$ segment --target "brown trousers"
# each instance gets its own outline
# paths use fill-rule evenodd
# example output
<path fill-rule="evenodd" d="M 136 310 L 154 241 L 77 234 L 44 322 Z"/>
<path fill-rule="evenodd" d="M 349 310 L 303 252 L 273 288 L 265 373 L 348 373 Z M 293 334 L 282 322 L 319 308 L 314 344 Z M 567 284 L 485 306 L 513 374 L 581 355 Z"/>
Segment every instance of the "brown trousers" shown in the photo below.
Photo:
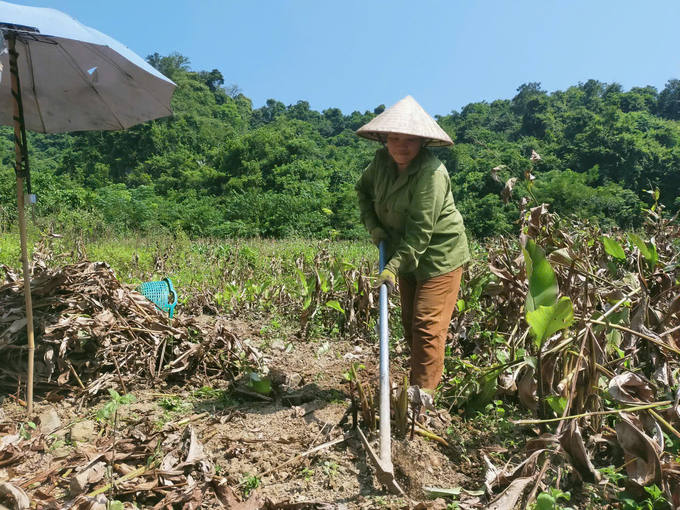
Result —
<path fill-rule="evenodd" d="M 417 385 L 421 388 L 435 390 L 442 377 L 447 333 L 458 295 L 463 268 L 461 267 L 451 272 L 419 282 L 401 277 L 399 283 L 404 334 L 411 351 L 411 385 Z"/>

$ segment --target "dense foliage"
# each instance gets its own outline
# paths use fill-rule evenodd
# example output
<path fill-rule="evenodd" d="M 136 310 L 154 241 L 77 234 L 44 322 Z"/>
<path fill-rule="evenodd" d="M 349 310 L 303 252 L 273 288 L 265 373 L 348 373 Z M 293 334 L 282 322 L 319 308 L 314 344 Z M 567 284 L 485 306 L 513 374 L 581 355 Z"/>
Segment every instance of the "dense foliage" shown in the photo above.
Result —
<path fill-rule="evenodd" d="M 272 99 L 256 110 L 236 86 L 226 86 L 219 70 L 194 72 L 183 55 L 149 56 L 147 60 L 179 85 L 173 100 L 174 117 L 148 123 L 123 132 L 92 132 L 52 135 L 29 134 L 33 190 L 38 196 L 37 216 L 64 225 L 87 228 L 108 224 L 120 229 L 183 231 L 192 236 L 290 236 L 357 238 L 365 235 L 359 223 L 353 184 L 378 147 L 355 136 L 352 132 L 386 108 L 346 115 L 336 108 L 314 112 L 305 100 L 289 106 Z M 528 157 L 534 149 L 543 157 L 533 168 L 535 199 L 552 204 L 554 211 L 597 221 L 602 226 L 639 227 L 646 190 L 658 185 L 662 191 L 661 201 L 671 210 L 677 209 L 680 186 L 680 80 L 671 80 L 660 93 L 653 87 L 637 87 L 625 92 L 620 85 L 591 81 L 548 94 L 538 83 L 523 84 L 514 99 L 471 104 L 437 120 L 456 142 L 455 148 L 436 150 L 451 174 L 454 196 L 472 236 L 487 236 L 514 230 L 518 211 L 516 201 L 505 204 L 499 195 L 505 180 L 529 171 Z M 14 146 L 9 129 L 0 130 L 0 222 L 9 223 L 15 218 L 15 187 L 12 167 Z M 528 192 L 520 181 L 514 191 L 521 196 Z M 498 182 L 492 178 L 491 169 L 501 165 Z"/>

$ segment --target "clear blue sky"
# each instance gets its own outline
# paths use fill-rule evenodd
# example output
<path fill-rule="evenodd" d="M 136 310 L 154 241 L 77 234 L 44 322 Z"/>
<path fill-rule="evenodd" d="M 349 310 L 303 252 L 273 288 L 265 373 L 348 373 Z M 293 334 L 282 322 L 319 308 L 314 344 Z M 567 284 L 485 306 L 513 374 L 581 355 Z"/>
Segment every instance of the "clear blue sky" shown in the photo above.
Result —
<path fill-rule="evenodd" d="M 272 97 L 288 105 L 306 99 L 314 110 L 339 107 L 345 114 L 372 109 L 383 102 L 388 106 L 410 93 L 431 115 L 445 115 L 472 102 L 513 97 L 519 84 L 538 80 L 547 91 L 561 90 L 588 79 L 619 83 L 626 87 L 652 85 L 661 90 L 669 78 L 680 78 L 680 48 L 678 44 L 679 0 L 579 0 L 449 1 L 305 0 L 251 1 L 203 0 L 120 0 L 104 2 L 95 0 L 13 0 L 20 4 L 55 8 L 119 40 L 143 57 L 155 51 L 163 55 L 176 51 L 190 58 L 193 70 L 221 70 L 227 83 L 238 84 L 257 108 Z"/>

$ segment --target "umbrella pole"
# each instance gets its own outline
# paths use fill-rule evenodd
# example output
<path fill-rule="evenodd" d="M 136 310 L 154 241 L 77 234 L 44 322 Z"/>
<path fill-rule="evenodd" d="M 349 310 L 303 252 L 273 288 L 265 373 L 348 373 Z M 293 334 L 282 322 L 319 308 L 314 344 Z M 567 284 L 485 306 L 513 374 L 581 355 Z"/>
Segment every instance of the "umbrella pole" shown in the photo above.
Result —
<path fill-rule="evenodd" d="M 22 142 L 22 134 L 23 110 L 21 102 L 21 94 L 18 69 L 16 46 L 16 38 L 15 34 L 9 34 L 8 41 L 10 62 L 11 88 L 13 99 L 14 132 L 16 159 L 17 201 L 20 232 L 21 252 L 24 280 L 24 289 L 26 309 L 28 348 L 27 410 L 29 417 L 33 411 L 33 391 L 34 357 L 35 352 L 33 318 L 30 282 L 30 272 L 27 249 L 27 240 L 24 201 L 24 171 L 26 167 L 24 159 L 25 148 Z"/>

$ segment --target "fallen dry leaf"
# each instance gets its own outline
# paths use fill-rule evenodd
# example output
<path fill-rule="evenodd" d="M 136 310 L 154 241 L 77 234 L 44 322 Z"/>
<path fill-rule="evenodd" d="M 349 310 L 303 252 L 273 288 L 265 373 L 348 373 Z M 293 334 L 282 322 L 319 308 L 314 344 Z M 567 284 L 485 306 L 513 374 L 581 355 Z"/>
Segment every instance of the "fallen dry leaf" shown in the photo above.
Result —
<path fill-rule="evenodd" d="M 636 417 L 627 413 L 621 413 L 620 420 L 616 425 L 617 437 L 625 453 L 626 469 L 630 480 L 641 486 L 660 483 L 662 472 L 658 443 L 645 434 L 641 429 L 641 425 Z"/>
<path fill-rule="evenodd" d="M 537 416 L 538 407 L 537 388 L 537 383 L 533 376 L 533 368 L 529 367 L 528 368 L 518 383 L 518 394 L 521 404 L 532 412 L 533 416 Z"/>
<path fill-rule="evenodd" d="M 211 484 L 212 487 L 218 499 L 227 510 L 257 510 L 261 508 L 264 499 L 254 490 L 246 502 L 240 502 L 236 497 L 233 490 L 227 484 L 227 480 L 223 478 L 220 480 L 214 479 Z"/>
<path fill-rule="evenodd" d="M 516 505 L 528 485 L 536 479 L 533 475 L 532 477 L 522 478 L 518 478 L 511 483 L 499 496 L 490 502 L 486 508 L 486 510 L 507 510 L 515 508 Z"/>
<path fill-rule="evenodd" d="M 18 510 L 28 510 L 30 506 L 29 499 L 25 492 L 21 489 L 7 482 L 0 483 L 0 504 L 4 505 L 8 508 L 12 508 Z"/>
<path fill-rule="evenodd" d="M 655 389 L 649 381 L 642 376 L 638 374 L 630 372 L 624 372 L 611 379 L 609 383 L 609 392 L 614 399 L 622 403 L 635 404 L 651 402 L 655 400 Z"/>
<path fill-rule="evenodd" d="M 601 473 L 595 468 L 586 449 L 580 429 L 577 420 L 571 420 L 570 424 L 566 427 L 560 438 L 560 444 L 569 457 L 570 461 L 574 467 L 577 474 L 585 481 L 591 483 L 598 483 L 602 477 Z"/>

